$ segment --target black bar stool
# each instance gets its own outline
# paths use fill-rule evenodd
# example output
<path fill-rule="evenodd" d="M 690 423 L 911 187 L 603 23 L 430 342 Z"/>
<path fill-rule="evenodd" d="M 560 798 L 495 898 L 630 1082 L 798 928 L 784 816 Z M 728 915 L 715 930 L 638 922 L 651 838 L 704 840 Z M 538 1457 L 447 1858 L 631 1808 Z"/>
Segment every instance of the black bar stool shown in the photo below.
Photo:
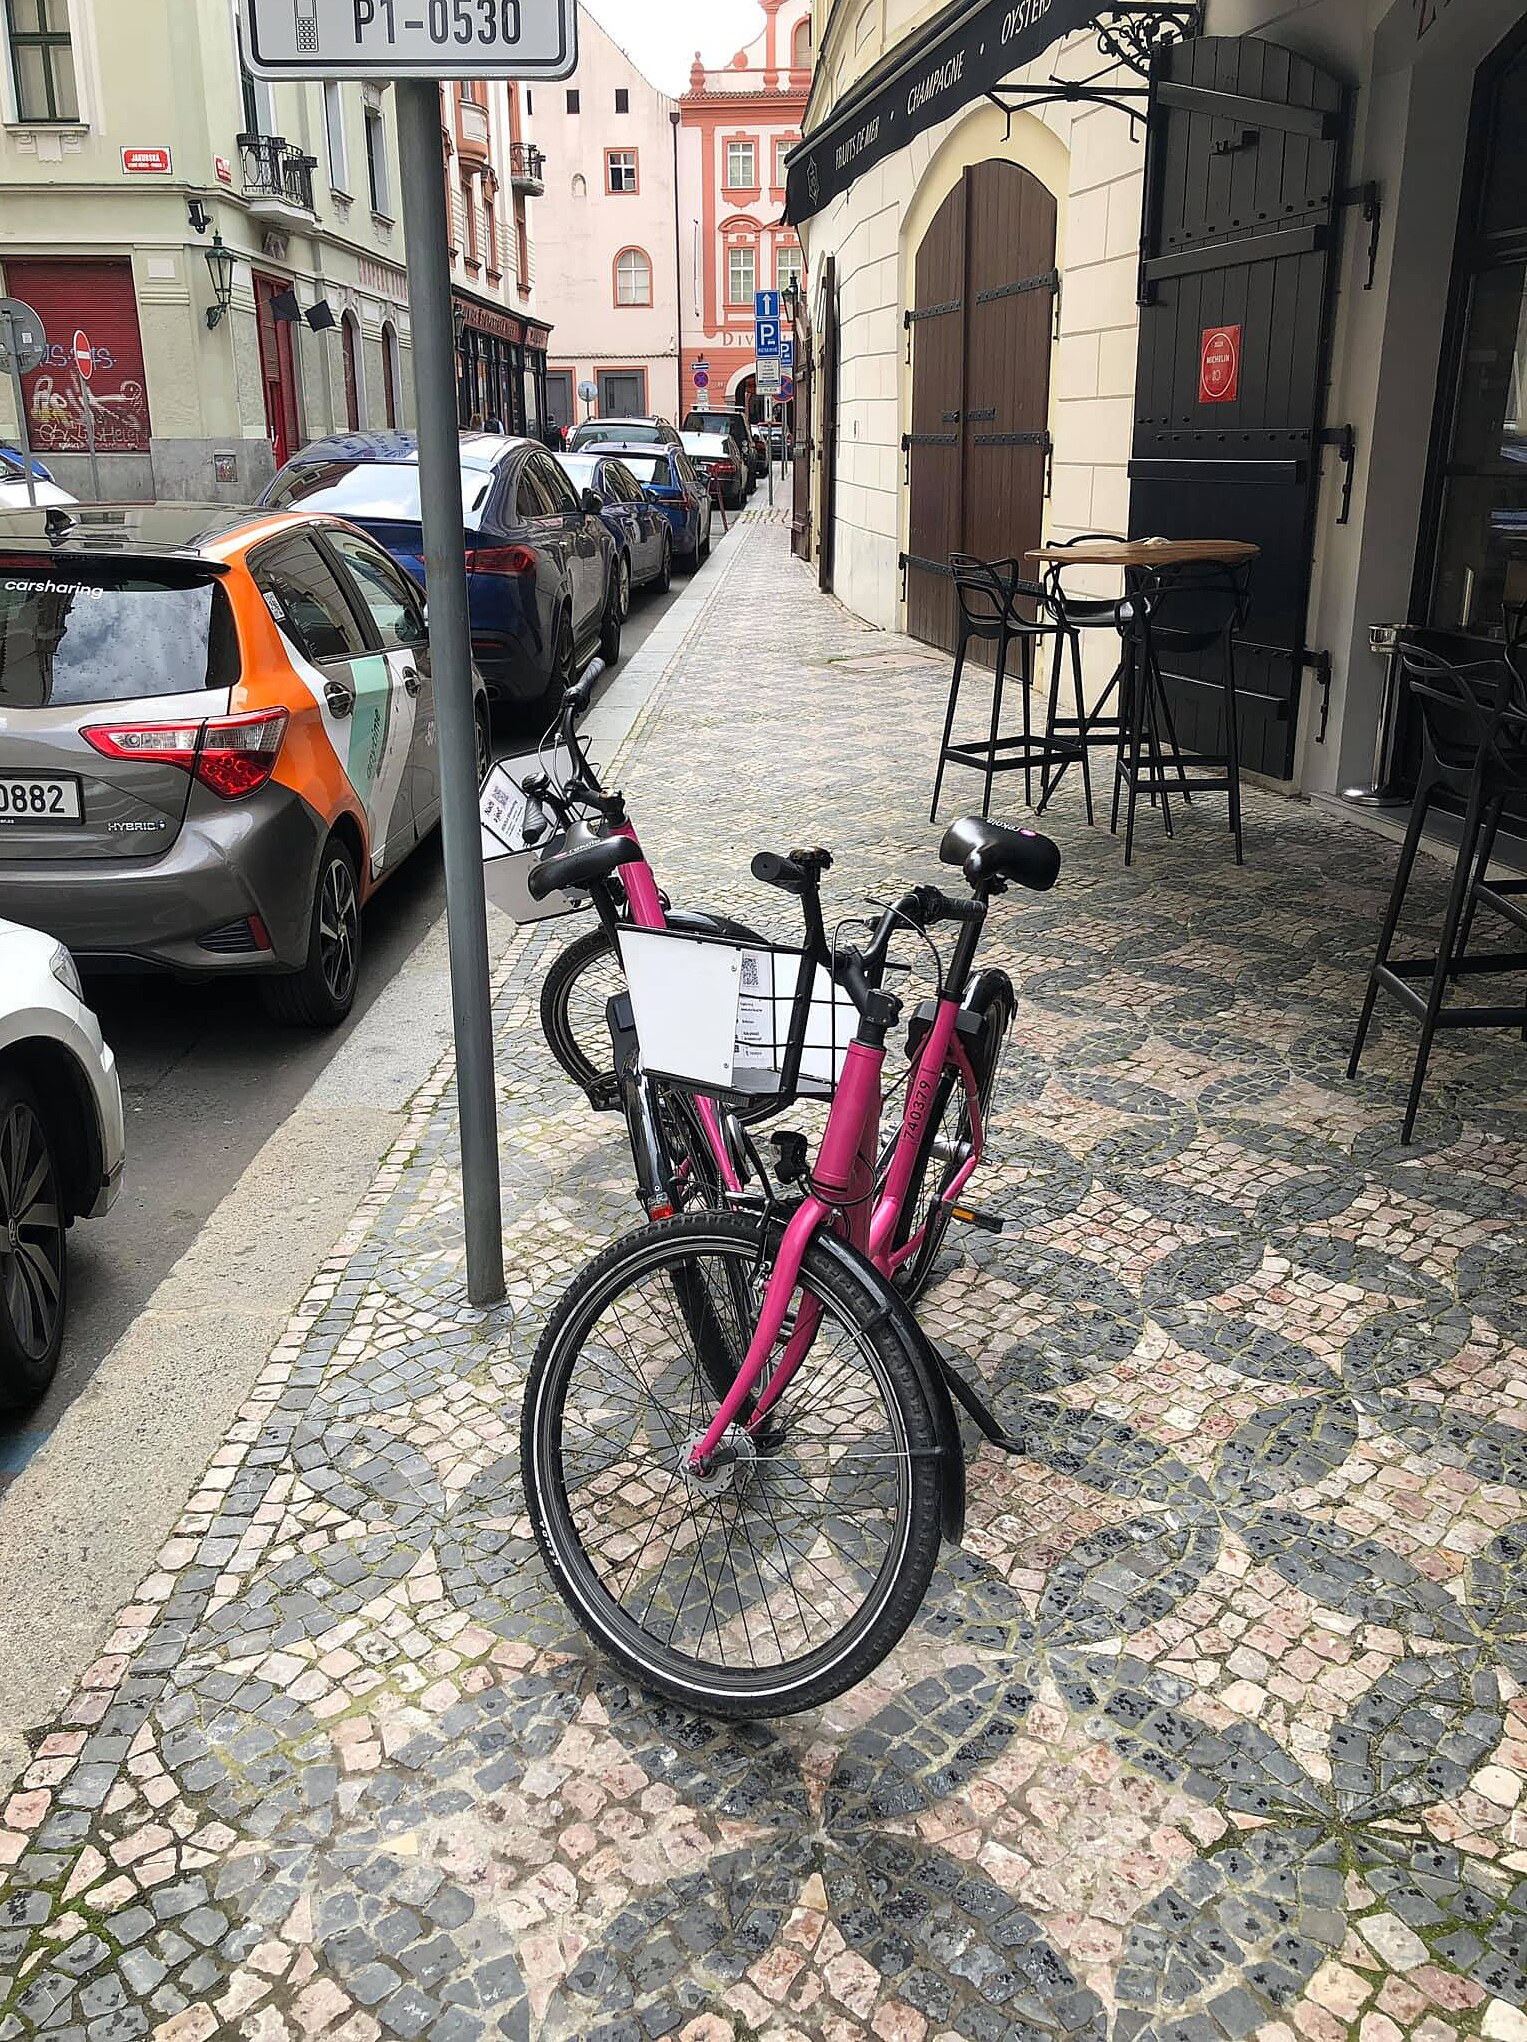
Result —
<path fill-rule="evenodd" d="M 1527 1004 L 1444 1007 L 1446 984 L 1464 975 L 1509 973 L 1527 968 L 1527 951 L 1465 955 L 1476 906 L 1486 907 L 1527 933 L 1527 913 L 1517 899 L 1527 892 L 1527 879 L 1488 879 L 1488 865 L 1506 805 L 1527 800 L 1527 684 L 1509 659 L 1457 666 L 1407 643 L 1399 654 L 1405 678 L 1422 712 L 1423 764 L 1369 979 L 1347 1073 L 1354 1078 L 1380 988 L 1394 995 L 1422 1024 L 1401 1141 L 1411 1140 L 1434 1036 L 1438 1028 L 1517 1027 L 1527 1036 Z M 1438 946 L 1432 957 L 1392 961 L 1392 943 L 1429 812 L 1437 804 L 1462 807 L 1462 830 Z"/>
<path fill-rule="evenodd" d="M 1081 632 L 1098 629 L 1117 633 L 1117 597 L 1099 598 L 1079 595 L 1065 589 L 1065 565 L 1053 562 L 1046 570 L 1043 585 L 1045 603 L 1055 622 L 1056 636 L 1045 735 L 1057 764 L 1047 777 L 1036 813 L 1042 813 L 1068 765 L 1076 761 L 1081 767 L 1087 823 L 1095 823 L 1088 747 L 1095 745 L 1116 746 L 1121 733 L 1120 710 L 1108 708 L 1121 689 L 1123 669 L 1122 660 L 1090 713 L 1086 708 L 1083 683 Z M 1058 713 L 1063 655 L 1068 651 L 1072 677 L 1073 713 L 1062 718 Z M 1094 531 L 1051 543 L 1068 547 L 1100 542 L 1123 543 L 1122 535 Z"/>
<path fill-rule="evenodd" d="M 1042 792 L 1050 754 L 1046 739 L 1032 730 L 1030 698 L 1036 642 L 1054 631 L 1053 623 L 1022 614 L 1018 606 L 1021 601 L 1042 605 L 1043 592 L 1038 585 L 1024 581 L 1016 558 L 988 562 L 958 553 L 949 558 L 959 612 L 959 635 L 930 811 L 930 821 L 935 820 L 945 766 L 952 762 L 984 773 L 982 816 L 988 816 L 995 774 L 1020 768 L 1025 774 L 1025 801 L 1032 805 L 1034 770 L 1039 768 Z M 969 643 L 974 639 L 996 644 L 988 737 L 956 744 L 951 739 Z M 1023 727 L 1021 735 L 1000 736 L 1002 704 L 1010 648 L 1016 641 L 1020 655 Z"/>
<path fill-rule="evenodd" d="M 1131 863 L 1138 794 L 1145 792 L 1160 806 L 1167 836 L 1173 835 L 1169 801 L 1173 784 L 1188 803 L 1195 792 L 1226 791 L 1237 865 L 1243 863 L 1234 637 L 1249 612 L 1249 564 L 1191 562 L 1130 572 L 1127 597 L 1117 605 L 1118 627 L 1124 636 L 1123 725 L 1117 751 L 1111 827 L 1117 831 L 1121 798 L 1127 793 L 1125 864 Z M 1165 685 L 1162 660 L 1191 655 L 1196 667 L 1217 659 L 1223 691 L 1225 750 L 1221 755 L 1182 751 Z"/>

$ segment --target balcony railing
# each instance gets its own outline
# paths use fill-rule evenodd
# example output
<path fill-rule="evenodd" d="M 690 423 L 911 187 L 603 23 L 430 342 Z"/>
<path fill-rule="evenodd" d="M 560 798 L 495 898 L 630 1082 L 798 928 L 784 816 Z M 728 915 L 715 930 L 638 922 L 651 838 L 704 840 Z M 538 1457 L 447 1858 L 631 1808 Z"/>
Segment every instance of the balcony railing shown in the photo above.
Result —
<path fill-rule="evenodd" d="M 544 193 L 544 153 L 531 143 L 515 142 L 508 145 L 509 173 L 512 189 L 534 197 Z"/>
<path fill-rule="evenodd" d="M 284 211 L 294 209 L 310 214 L 314 212 L 312 173 L 318 161 L 279 137 L 245 133 L 235 138 L 241 158 L 244 193 L 257 215 L 263 206 Z"/>

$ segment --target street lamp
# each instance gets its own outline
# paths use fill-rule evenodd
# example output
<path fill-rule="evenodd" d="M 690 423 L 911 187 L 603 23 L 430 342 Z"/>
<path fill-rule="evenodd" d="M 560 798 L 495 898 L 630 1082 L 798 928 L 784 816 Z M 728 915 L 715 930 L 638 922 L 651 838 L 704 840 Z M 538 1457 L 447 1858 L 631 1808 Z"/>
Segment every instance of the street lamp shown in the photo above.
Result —
<path fill-rule="evenodd" d="M 236 257 L 223 241 L 219 230 L 214 232 L 213 241 L 204 251 L 211 279 L 215 302 L 206 310 L 206 322 L 209 330 L 215 329 L 231 306 L 236 264 Z"/>

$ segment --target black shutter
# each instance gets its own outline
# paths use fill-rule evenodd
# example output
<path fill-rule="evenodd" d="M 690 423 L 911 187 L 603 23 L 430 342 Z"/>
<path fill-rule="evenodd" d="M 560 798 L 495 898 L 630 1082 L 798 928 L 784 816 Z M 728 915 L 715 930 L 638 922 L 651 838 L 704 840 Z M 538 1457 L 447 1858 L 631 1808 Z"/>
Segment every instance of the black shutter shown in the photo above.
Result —
<path fill-rule="evenodd" d="M 1140 284 L 1141 301 L 1130 502 L 1130 536 L 1246 538 L 1262 548 L 1252 578 L 1253 607 L 1240 658 L 1242 763 L 1277 778 L 1291 774 L 1320 470 L 1346 120 L 1346 92 L 1338 80 L 1295 52 L 1252 37 L 1184 41 L 1157 54 L 1151 82 Z M 1184 658 L 1169 683 L 1182 745 L 1213 755 L 1223 750 L 1219 683 L 1201 684 Z M 1199 383 L 1208 347 L 1208 392 L 1235 388 L 1216 402 Z"/>

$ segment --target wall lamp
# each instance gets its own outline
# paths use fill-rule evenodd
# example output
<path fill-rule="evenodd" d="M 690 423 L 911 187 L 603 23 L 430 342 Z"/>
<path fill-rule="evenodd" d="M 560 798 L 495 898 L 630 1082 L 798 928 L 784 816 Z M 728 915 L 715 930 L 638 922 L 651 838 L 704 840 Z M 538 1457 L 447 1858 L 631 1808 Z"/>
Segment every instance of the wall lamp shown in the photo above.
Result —
<path fill-rule="evenodd" d="M 209 329 L 215 329 L 231 306 L 237 257 L 223 242 L 220 231 L 215 231 L 212 242 L 204 251 L 211 279 L 215 302 L 206 310 L 206 322 Z"/>
<path fill-rule="evenodd" d="M 188 202 L 188 218 L 191 228 L 198 236 L 204 234 L 211 223 L 211 217 L 201 199 L 192 197 Z"/>

